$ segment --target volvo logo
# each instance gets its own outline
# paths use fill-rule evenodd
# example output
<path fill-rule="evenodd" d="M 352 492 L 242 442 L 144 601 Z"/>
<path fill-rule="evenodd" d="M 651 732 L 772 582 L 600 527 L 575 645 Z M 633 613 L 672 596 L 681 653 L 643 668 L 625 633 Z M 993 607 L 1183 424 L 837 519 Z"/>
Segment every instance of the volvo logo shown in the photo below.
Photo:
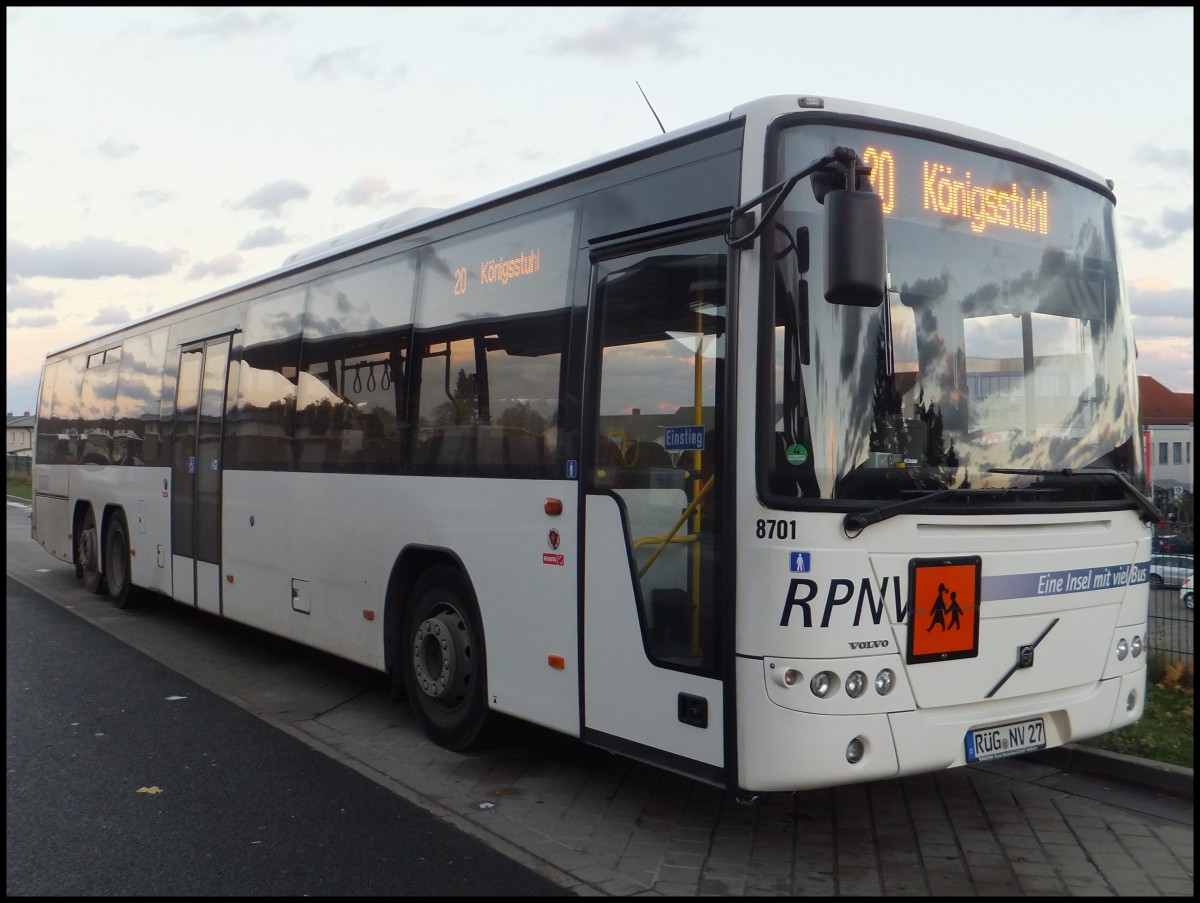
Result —
<path fill-rule="evenodd" d="M 849 642 L 849 648 L 853 650 L 869 649 L 874 648 L 887 648 L 890 644 L 890 640 L 877 640 L 854 642 Z"/>
<path fill-rule="evenodd" d="M 1031 668 L 1034 664 L 1034 652 L 1036 648 L 1054 628 L 1059 622 L 1060 618 L 1054 618 L 1043 630 L 1039 636 L 1031 643 L 1017 645 L 1017 660 L 1001 678 L 995 686 L 983 698 L 992 698 L 1011 677 L 1019 670 Z"/>

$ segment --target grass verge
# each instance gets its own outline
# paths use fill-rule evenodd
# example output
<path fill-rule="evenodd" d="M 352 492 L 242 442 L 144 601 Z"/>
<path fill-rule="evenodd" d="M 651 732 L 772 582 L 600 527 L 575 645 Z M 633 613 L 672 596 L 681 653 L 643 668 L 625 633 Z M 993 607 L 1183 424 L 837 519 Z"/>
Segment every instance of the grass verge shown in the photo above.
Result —
<path fill-rule="evenodd" d="M 32 483 L 9 480 L 7 480 L 7 495 L 19 497 L 30 501 L 32 497 Z"/>
<path fill-rule="evenodd" d="M 1182 666 L 1168 671 L 1159 681 L 1148 685 L 1144 715 L 1137 723 L 1083 742 L 1087 746 L 1188 768 L 1194 768 L 1194 688 L 1190 672 L 1184 672 Z"/>

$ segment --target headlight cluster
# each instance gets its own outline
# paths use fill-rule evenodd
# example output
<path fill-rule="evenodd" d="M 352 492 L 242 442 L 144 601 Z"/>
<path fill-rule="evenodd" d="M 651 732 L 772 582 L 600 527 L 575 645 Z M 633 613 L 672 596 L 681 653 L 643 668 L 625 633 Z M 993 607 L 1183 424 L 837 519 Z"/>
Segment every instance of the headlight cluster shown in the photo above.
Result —
<path fill-rule="evenodd" d="M 828 670 L 822 670 L 813 675 L 809 682 L 809 688 L 813 695 L 820 699 L 832 698 L 843 688 L 850 698 L 857 699 L 865 693 L 869 684 L 869 678 L 863 670 L 854 670 L 843 679 L 838 673 Z M 887 696 L 896 685 L 896 674 L 889 668 L 884 668 L 878 672 L 874 679 L 874 689 L 879 696 Z M 788 669 L 783 672 L 782 681 L 785 687 L 794 687 L 802 683 L 804 675 L 797 669 Z"/>
<path fill-rule="evenodd" d="M 1116 657 L 1118 661 L 1123 661 L 1131 654 L 1135 659 L 1139 657 L 1143 651 L 1143 640 L 1141 636 L 1135 635 L 1129 642 L 1123 637 L 1119 639 L 1116 645 Z"/>

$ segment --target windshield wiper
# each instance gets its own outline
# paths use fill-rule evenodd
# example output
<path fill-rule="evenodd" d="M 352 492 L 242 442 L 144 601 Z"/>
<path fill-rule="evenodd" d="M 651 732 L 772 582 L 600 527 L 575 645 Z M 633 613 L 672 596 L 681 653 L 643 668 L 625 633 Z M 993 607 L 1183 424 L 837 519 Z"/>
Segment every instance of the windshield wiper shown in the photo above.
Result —
<path fill-rule="evenodd" d="M 927 493 L 916 498 L 902 501 L 861 512 L 851 512 L 846 515 L 843 522 L 844 531 L 848 532 L 853 531 L 860 532 L 867 526 L 915 509 L 935 500 L 958 491 L 952 488 L 945 488 Z"/>
<path fill-rule="evenodd" d="M 1135 503 L 1141 511 L 1143 523 L 1154 524 L 1163 518 L 1163 514 L 1128 478 L 1124 473 L 1112 469 L 1090 468 L 1074 469 L 1068 468 L 1057 470 L 1009 468 L 990 468 L 989 473 L 1016 475 L 1026 475 L 1043 477 L 1054 476 L 1068 478 L 1080 476 L 1111 477 L 1115 478 L 1127 497 Z"/>

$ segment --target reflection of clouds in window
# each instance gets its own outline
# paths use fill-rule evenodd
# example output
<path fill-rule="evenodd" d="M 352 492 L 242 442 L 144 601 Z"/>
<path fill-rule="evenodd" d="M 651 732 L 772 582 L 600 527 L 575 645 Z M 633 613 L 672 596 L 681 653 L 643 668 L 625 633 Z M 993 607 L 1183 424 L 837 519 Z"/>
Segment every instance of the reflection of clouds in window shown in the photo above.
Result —
<path fill-rule="evenodd" d="M 239 407 L 267 408 L 273 404 L 282 404 L 295 395 L 296 386 L 277 371 L 258 369 L 241 360 L 239 370 Z"/>
<path fill-rule="evenodd" d="M 605 348 L 603 364 L 604 379 L 601 414 L 630 414 L 635 407 L 646 413 L 672 413 L 680 407 L 683 400 L 690 400 L 694 393 L 694 354 L 688 353 L 678 341 L 671 341 Z M 704 375 L 703 397 L 710 400 L 713 395 L 714 377 L 711 368 L 706 368 Z"/>
<path fill-rule="evenodd" d="M 415 259 L 411 256 L 391 258 L 365 265 L 314 282 L 310 290 L 305 325 L 305 337 L 329 337 L 337 335 L 365 333 L 410 323 L 415 275 Z"/>
<path fill-rule="evenodd" d="M 273 341 L 287 337 L 300 335 L 306 290 L 302 287 L 273 294 L 251 301 L 247 315 L 246 344 L 247 348 L 256 344 Z"/>

